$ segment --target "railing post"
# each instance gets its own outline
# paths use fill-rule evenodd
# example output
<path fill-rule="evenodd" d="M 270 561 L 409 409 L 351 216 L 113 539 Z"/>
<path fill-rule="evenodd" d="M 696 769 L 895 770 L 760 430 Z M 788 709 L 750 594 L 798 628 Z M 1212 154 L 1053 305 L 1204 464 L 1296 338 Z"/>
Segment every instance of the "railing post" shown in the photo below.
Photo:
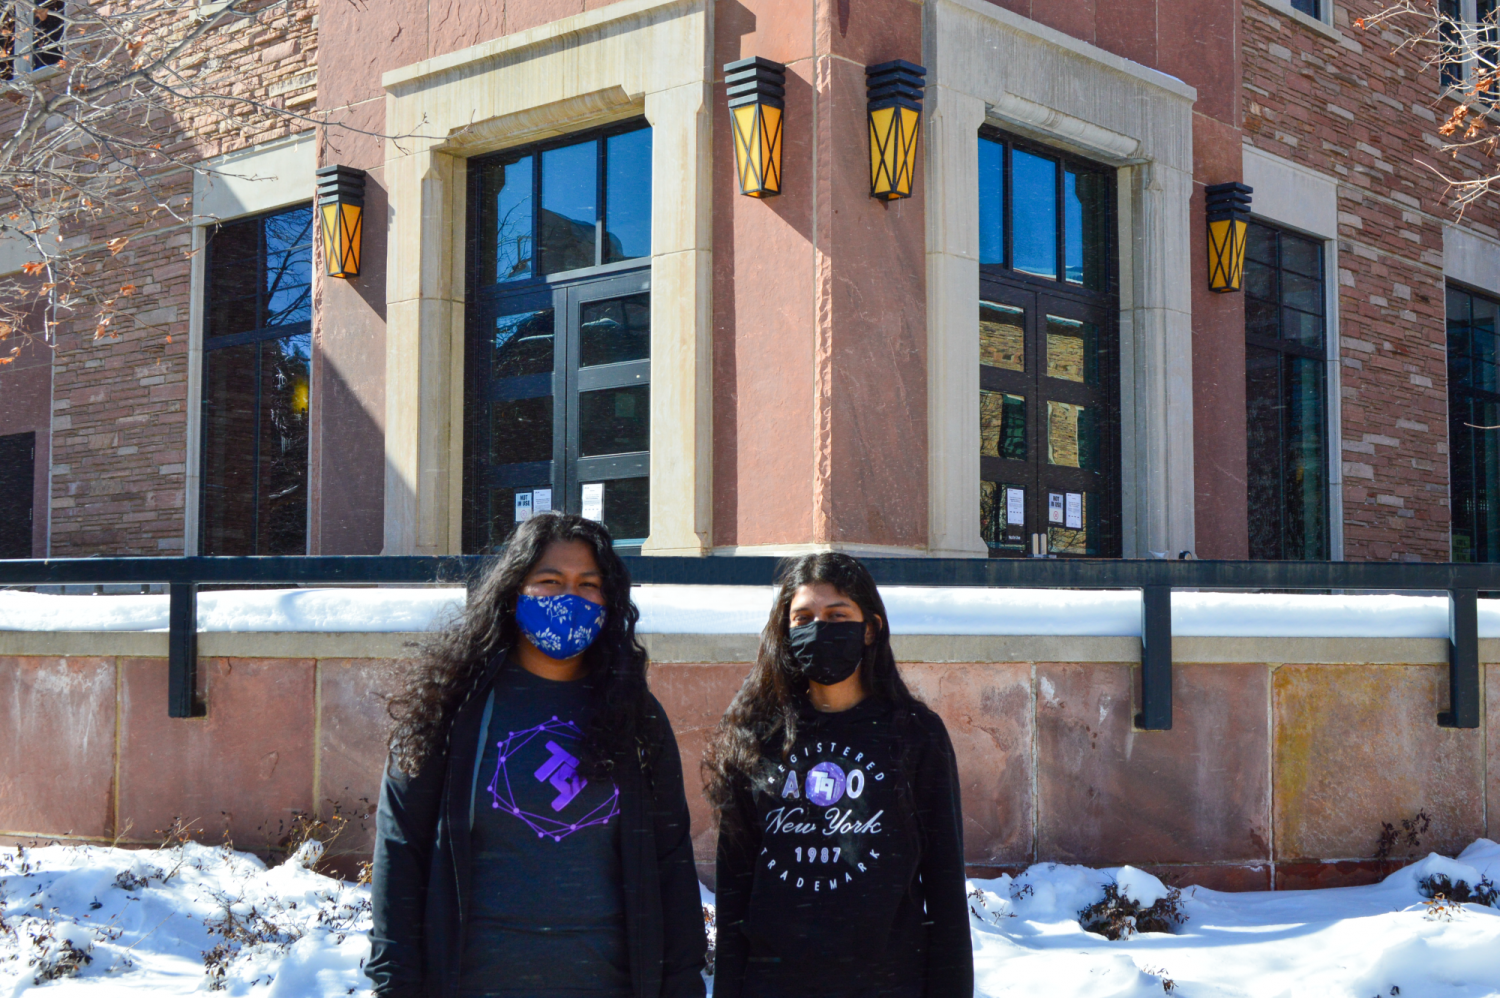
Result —
<path fill-rule="evenodd" d="M 1172 726 L 1172 683 L 1171 588 L 1167 586 L 1148 586 L 1143 589 L 1141 710 L 1135 718 L 1136 727 L 1144 730 L 1169 730 Z"/>
<path fill-rule="evenodd" d="M 1477 591 L 1470 588 L 1450 591 L 1450 641 L 1449 658 L 1450 710 L 1438 712 L 1439 726 L 1458 728 L 1477 728 L 1479 724 L 1479 666 L 1477 612 Z"/>
<path fill-rule="evenodd" d="M 169 588 L 169 613 L 168 698 L 169 718 L 188 718 L 197 714 L 195 701 L 197 664 L 196 629 L 196 605 L 197 585 L 193 583 L 170 583 Z"/>

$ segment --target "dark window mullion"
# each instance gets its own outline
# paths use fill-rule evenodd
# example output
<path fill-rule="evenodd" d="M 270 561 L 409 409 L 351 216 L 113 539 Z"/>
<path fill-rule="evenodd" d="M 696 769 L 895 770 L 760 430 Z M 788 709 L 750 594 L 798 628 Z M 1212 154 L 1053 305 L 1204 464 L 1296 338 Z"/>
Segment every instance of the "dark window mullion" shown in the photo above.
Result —
<path fill-rule="evenodd" d="M 1011 143 L 1005 140 L 1002 144 L 1002 194 L 1003 244 L 1002 251 L 1003 267 L 1009 270 L 1014 268 L 1013 245 L 1014 226 L 1013 221 L 1013 196 Z"/>
<path fill-rule="evenodd" d="M 606 200 L 606 140 L 601 137 L 596 142 L 596 187 L 595 202 L 596 206 L 594 260 L 594 266 L 601 266 L 604 262 L 605 221 L 607 208 Z"/>
<path fill-rule="evenodd" d="M 1054 171 L 1054 186 L 1055 190 L 1054 209 L 1054 249 L 1057 265 L 1054 277 L 1060 284 L 1066 284 L 1066 239 L 1065 235 L 1066 221 L 1066 198 L 1065 187 L 1066 173 L 1062 158 L 1058 157 L 1055 162 Z"/>

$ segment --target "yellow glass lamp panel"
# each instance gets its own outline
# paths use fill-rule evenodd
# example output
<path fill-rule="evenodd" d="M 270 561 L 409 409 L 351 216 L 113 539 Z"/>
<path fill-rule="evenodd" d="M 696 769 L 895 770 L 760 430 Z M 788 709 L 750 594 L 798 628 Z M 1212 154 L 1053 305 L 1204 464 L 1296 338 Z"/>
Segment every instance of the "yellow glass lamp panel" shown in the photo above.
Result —
<path fill-rule="evenodd" d="M 322 217 L 323 245 L 327 275 L 335 277 L 353 277 L 359 274 L 362 233 L 362 207 L 358 205 L 333 203 L 322 205 Z"/>
<path fill-rule="evenodd" d="M 737 173 L 741 194 L 754 197 L 770 197 L 780 193 L 783 108 L 756 103 L 743 105 L 731 109 Z"/>
<path fill-rule="evenodd" d="M 1241 290 L 1248 226 L 1245 221 L 1234 219 L 1223 219 L 1209 222 L 1208 266 L 1210 287 L 1212 291 L 1224 293 Z"/>
<path fill-rule="evenodd" d="M 871 173 L 871 193 L 874 197 L 890 200 L 908 197 L 912 194 L 917 154 L 920 113 L 915 109 L 897 106 L 869 110 Z"/>

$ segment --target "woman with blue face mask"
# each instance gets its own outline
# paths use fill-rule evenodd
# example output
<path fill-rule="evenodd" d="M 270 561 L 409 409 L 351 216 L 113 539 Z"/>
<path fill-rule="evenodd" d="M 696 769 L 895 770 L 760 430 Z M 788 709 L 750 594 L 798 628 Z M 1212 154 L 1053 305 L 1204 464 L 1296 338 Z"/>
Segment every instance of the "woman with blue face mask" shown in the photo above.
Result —
<path fill-rule="evenodd" d="M 603 525 L 574 516 L 544 513 L 519 525 L 495 567 L 471 593 L 465 615 L 427 648 L 390 707 L 395 722 L 378 811 L 373 873 L 372 954 L 365 968 L 377 995 L 470 998 L 684 998 L 703 995 L 704 931 L 678 749 L 662 707 L 646 688 L 646 655 L 634 636 L 638 613 L 630 599 L 630 579 Z"/>
<path fill-rule="evenodd" d="M 896 668 L 886 610 L 873 578 L 859 561 L 839 552 L 804 556 L 785 564 L 754 667 L 720 724 L 705 759 L 706 793 L 718 814 L 715 998 L 965 998 L 974 992 L 962 843 L 960 797 L 954 752 L 941 719 L 911 694 Z"/>

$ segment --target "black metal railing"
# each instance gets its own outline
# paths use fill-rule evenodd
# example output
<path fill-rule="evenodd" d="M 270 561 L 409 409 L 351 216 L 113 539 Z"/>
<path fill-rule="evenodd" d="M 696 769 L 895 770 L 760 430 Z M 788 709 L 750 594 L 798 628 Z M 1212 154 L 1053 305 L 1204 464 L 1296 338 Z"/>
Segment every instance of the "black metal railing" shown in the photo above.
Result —
<path fill-rule="evenodd" d="M 1139 729 L 1168 730 L 1172 723 L 1171 590 L 1176 589 L 1273 591 L 1446 592 L 1450 595 L 1449 709 L 1436 715 L 1440 726 L 1478 728 L 1480 711 L 1477 599 L 1479 592 L 1500 592 L 1500 564 L 1201 561 L 1135 560 L 865 558 L 864 562 L 881 585 L 1008 588 L 1139 589 L 1143 591 L 1141 710 L 1135 718 Z M 193 715 L 197 657 L 196 600 L 199 585 L 468 584 L 490 561 L 482 556 L 309 556 L 289 557 L 85 558 L 37 560 L 0 560 L 0 586 L 166 584 L 169 592 L 169 716 L 185 717 Z M 779 559 L 767 557 L 665 557 L 631 556 L 625 558 L 636 584 L 770 585 Z"/>

